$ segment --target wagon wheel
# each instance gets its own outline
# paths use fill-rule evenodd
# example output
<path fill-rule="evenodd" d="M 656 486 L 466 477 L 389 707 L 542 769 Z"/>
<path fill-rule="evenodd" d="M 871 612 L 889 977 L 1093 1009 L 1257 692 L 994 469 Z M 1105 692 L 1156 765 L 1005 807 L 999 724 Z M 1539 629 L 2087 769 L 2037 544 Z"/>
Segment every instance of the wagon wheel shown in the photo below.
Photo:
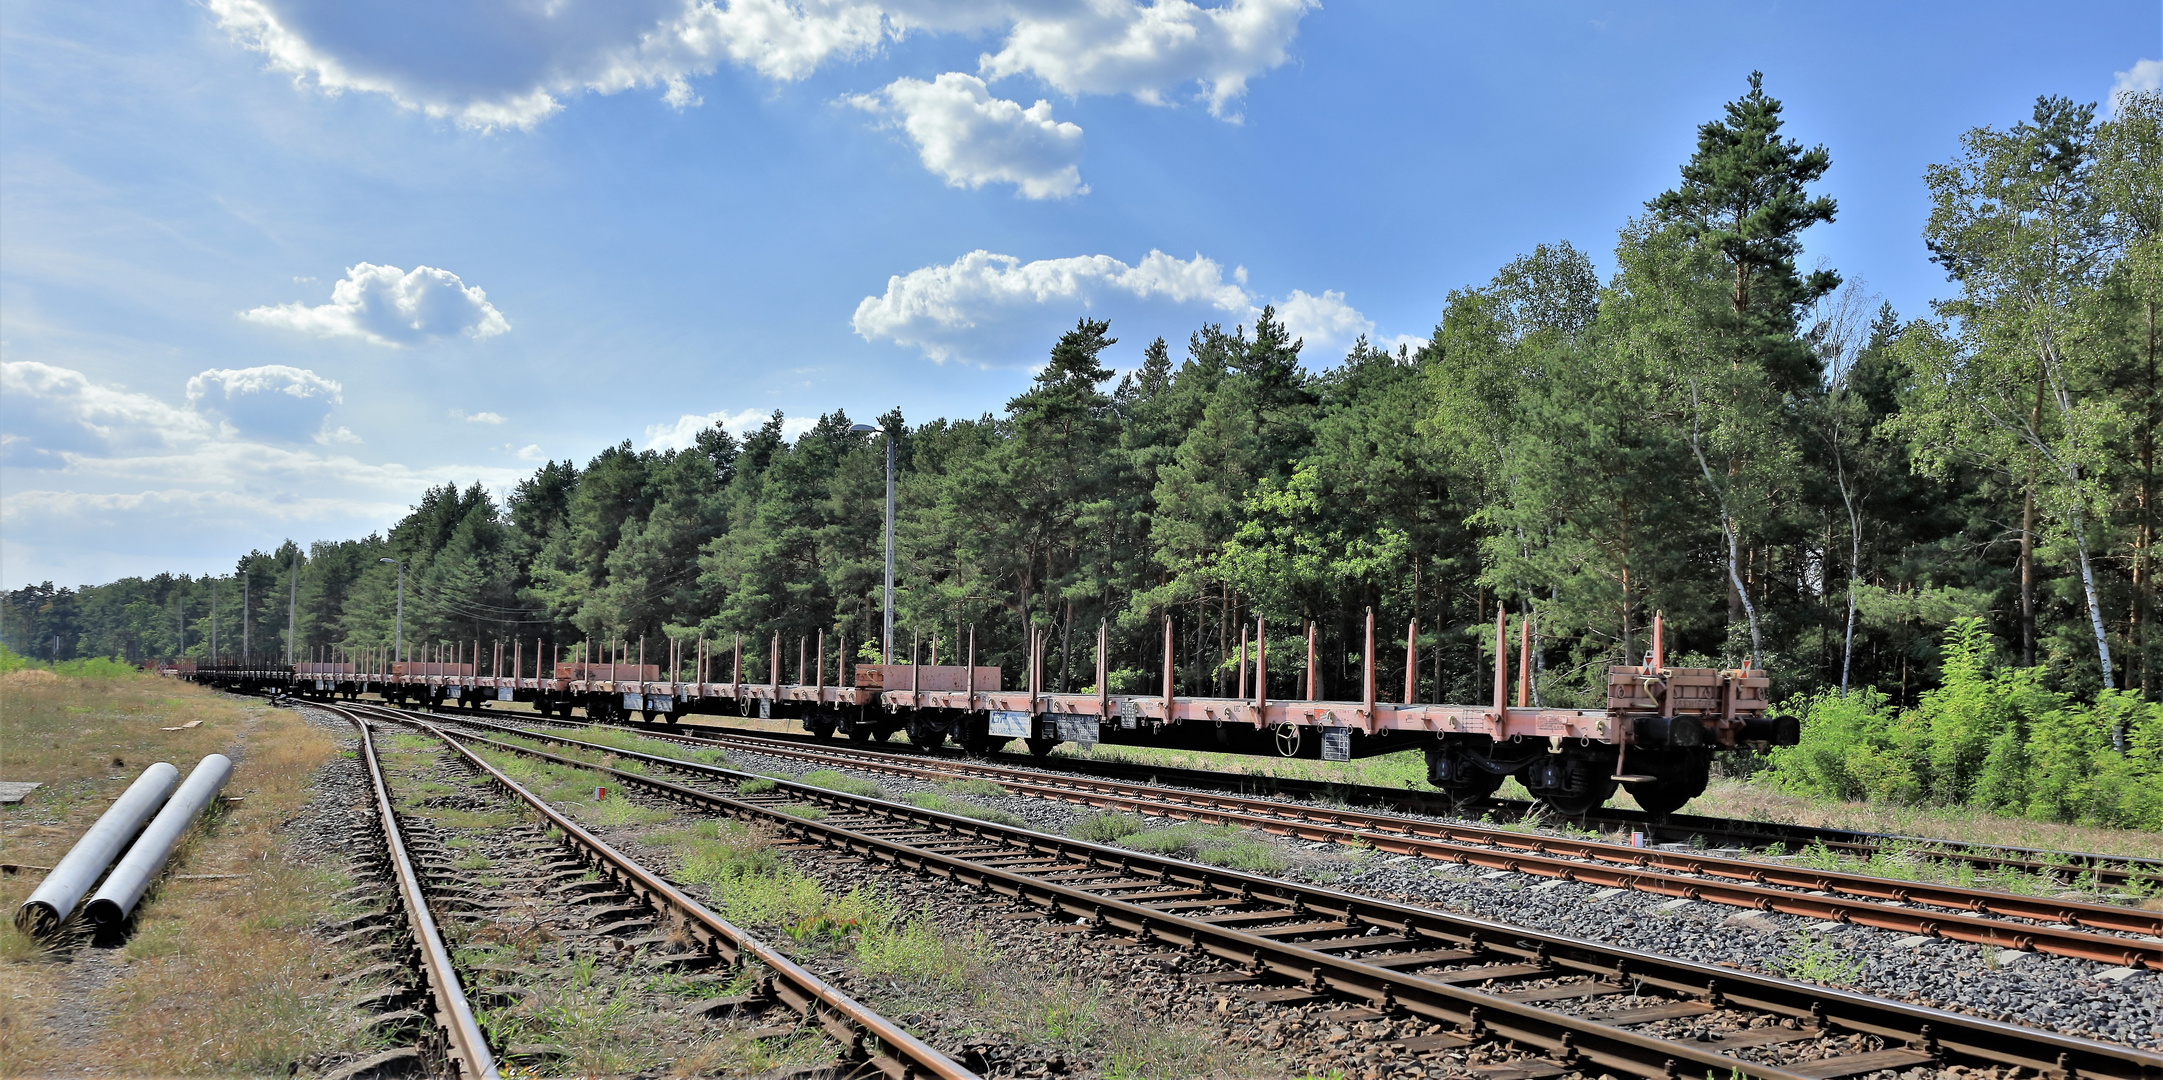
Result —
<path fill-rule="evenodd" d="M 1278 726 L 1275 733 L 1276 746 L 1280 756 L 1290 758 L 1298 756 L 1303 740 L 1303 730 L 1299 725 L 1284 723 Z"/>

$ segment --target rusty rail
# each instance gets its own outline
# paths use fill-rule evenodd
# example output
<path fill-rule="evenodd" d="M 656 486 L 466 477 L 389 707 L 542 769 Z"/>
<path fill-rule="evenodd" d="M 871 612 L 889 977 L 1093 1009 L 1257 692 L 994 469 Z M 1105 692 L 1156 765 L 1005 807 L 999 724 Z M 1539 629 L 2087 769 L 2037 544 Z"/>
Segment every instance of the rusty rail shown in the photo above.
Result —
<path fill-rule="evenodd" d="M 1563 1067 L 1598 1066 L 1652 1079 L 1702 1067 L 1767 1080 L 1838 1077 L 1953 1058 L 1994 1065 L 2017 1065 L 2060 1080 L 2160 1080 L 2163 1055 L 1811 985 L 1651 955 L 1452 914 L 1080 841 L 782 780 L 772 781 L 781 795 L 939 834 L 939 843 L 1003 848 L 992 854 L 939 850 L 835 822 L 801 819 L 772 805 L 719 795 L 662 779 L 476 735 L 454 739 L 591 771 L 683 804 L 769 823 L 789 835 L 1001 894 L 1131 935 L 1134 940 L 1186 947 L 1247 966 L 1256 976 L 1286 979 L 1317 994 L 1334 993 L 1369 1002 L 1384 1013 L 1400 1009 L 1459 1027 L 1466 1045 L 1491 1035 L 1546 1052 Z M 1595 982 L 1559 995 L 1466 989 L 1441 977 L 1421 976 L 1323 950 L 1324 944 L 1283 941 L 1287 928 L 1244 930 L 1104 894 L 1077 884 L 1090 870 L 1122 889 L 1150 886 L 1173 890 L 1154 895 L 1213 895 L 1221 904 L 1262 905 L 1262 914 L 1232 917 L 1247 924 L 1306 917 L 1400 935 L 1382 943 L 1413 942 L 1452 947 L 1425 957 L 1513 959 L 1530 963 L 1477 969 L 1486 978 L 1590 976 Z M 1573 1016 L 1538 1007 L 1539 1000 L 1650 991 L 1676 999 L 1666 1015 L 1692 1015 L 1724 1007 L 1779 1016 L 1800 1038 L 1859 1032 L 1905 1046 L 1785 1069 L 1720 1053 L 1718 1045 L 1681 1042 L 1630 1032 L 1621 1014 Z M 596 750 L 736 783 L 769 778 L 700 763 L 595 746 Z M 1037 857 L 1032 873 L 1011 864 L 1019 853 Z"/>
<path fill-rule="evenodd" d="M 427 984 L 433 1016 L 445 1042 L 445 1055 L 465 1080 L 494 1080 L 500 1075 L 484 1035 L 473 1014 L 450 955 L 433 918 L 403 836 L 369 726 L 360 716 L 338 709 L 360 731 L 362 755 L 370 779 L 383 839 L 397 884 L 397 893 Z"/>
<path fill-rule="evenodd" d="M 1015 792 L 1087 805 L 1235 825 L 1310 840 L 1350 843 L 1457 863 L 2000 947 L 2036 951 L 2131 967 L 2163 968 L 2163 914 L 2129 908 L 1783 866 L 1770 863 L 1677 853 L 1239 797 L 1175 790 L 1076 777 L 1055 779 L 1017 769 L 948 760 L 933 766 L 907 766 L 890 755 L 776 746 L 725 737 L 707 742 L 765 753 L 924 778 L 966 775 L 992 779 Z M 521 730 L 522 734 L 572 745 L 596 746 L 545 732 Z M 2119 937 L 2084 931 L 2082 927 L 2150 937 Z M 485 721 L 463 720 L 467 724 L 517 730 Z M 1929 904 L 1935 911 L 1897 905 Z"/>
<path fill-rule="evenodd" d="M 505 791 L 521 801 L 562 834 L 567 844 L 602 872 L 652 906 L 682 912 L 694 937 L 728 964 L 756 961 L 773 974 L 772 996 L 846 1046 L 850 1063 L 867 1065 L 896 1080 L 933 1076 L 948 1080 L 977 1080 L 976 1074 L 727 921 L 663 879 L 621 853 L 472 752 L 457 739 L 433 724 L 393 712 L 387 718 L 425 730 L 438 738 Z M 864 1047 L 867 1038 L 877 1043 L 876 1052 Z"/>

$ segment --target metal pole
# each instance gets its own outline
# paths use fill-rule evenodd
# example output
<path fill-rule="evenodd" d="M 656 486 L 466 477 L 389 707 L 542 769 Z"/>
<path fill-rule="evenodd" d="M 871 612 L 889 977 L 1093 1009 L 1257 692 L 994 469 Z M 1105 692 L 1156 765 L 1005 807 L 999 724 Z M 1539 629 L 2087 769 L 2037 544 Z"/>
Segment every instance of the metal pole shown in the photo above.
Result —
<path fill-rule="evenodd" d="M 297 546 L 290 583 L 289 608 L 289 624 L 286 645 L 286 662 L 289 667 L 292 663 L 296 654 L 297 630 L 297 585 L 300 566 L 300 553 Z"/>
<path fill-rule="evenodd" d="M 894 628 L 895 584 L 895 470 L 896 450 L 893 432 L 886 433 L 885 545 L 883 633 L 883 663 L 891 664 Z"/>

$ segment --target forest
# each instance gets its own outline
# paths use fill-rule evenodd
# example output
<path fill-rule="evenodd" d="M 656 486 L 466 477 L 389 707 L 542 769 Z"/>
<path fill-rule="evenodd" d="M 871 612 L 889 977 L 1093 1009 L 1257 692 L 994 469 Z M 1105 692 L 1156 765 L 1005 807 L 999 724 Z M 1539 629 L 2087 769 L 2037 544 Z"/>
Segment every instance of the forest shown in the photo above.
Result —
<path fill-rule="evenodd" d="M 965 637 L 1015 685 L 1030 627 L 1046 633 L 1051 688 L 1093 684 L 1099 623 L 1107 624 L 1114 691 L 1157 685 L 1163 619 L 1175 623 L 1180 693 L 1228 693 L 1243 639 L 1261 618 L 1274 636 L 1318 628 L 1323 696 L 1359 696 L 1362 621 L 1371 607 L 1388 641 L 1417 619 L 1423 700 L 1482 701 L 1497 607 L 1534 617 L 1540 703 L 1598 706 L 1605 666 L 1644 654 L 1656 613 L 1678 663 L 1764 666 L 1780 699 L 1834 733 L 1858 709 L 1883 727 L 1957 684 L 2012 676 L 2037 694 L 2032 720 L 2074 705 L 2111 718 L 2088 739 L 2124 755 L 2163 737 L 2155 696 L 2156 447 L 2163 292 L 2163 94 L 2125 94 L 2107 108 L 2045 96 L 2029 115 L 1961 135 L 1958 154 L 1920 177 L 1932 206 L 1918 252 L 1945 272 L 1931 311 L 1899 313 L 1829 265 L 1804 266 L 1804 233 L 1837 217 L 1831 152 L 1783 136 L 1782 107 L 1753 74 L 1746 92 L 1704 125 L 1675 183 L 1617 229 L 1608 277 L 1568 241 L 1541 245 L 1444 299 L 1430 340 L 1389 353 L 1361 342 L 1334 364 L 1308 357 L 1268 309 L 1247 326 L 1201 325 L 1179 349 L 1159 337 L 1126 373 L 1104 364 L 1115 328 L 1085 315 L 1053 344 L 1035 381 L 996 415 L 912 423 L 893 410 L 865 434 L 839 410 L 789 441 L 779 414 L 742 438 L 716 427 L 681 452 L 613 446 L 585 462 L 549 462 L 506 492 L 441 486 L 382 534 L 247 553 L 229 575 L 135 578 L 77 589 L 31 586 L 6 593 L 0 633 L 13 651 L 33 658 L 193 656 L 230 662 L 389 646 L 402 567 L 407 650 L 512 640 L 567 650 L 589 643 L 662 657 L 668 640 L 827 636 L 877 658 L 887 440 L 898 464 L 896 649 L 952 659 Z M 1916 791 L 1964 799 L 1982 773 L 1979 756 L 1953 784 L 1923 760 Z M 1270 679 L 1304 687 L 1304 650 L 1271 650 Z M 1380 685 L 1402 685 L 1402 647 L 1382 650 Z M 1819 755 L 1810 785 L 1861 784 Z"/>

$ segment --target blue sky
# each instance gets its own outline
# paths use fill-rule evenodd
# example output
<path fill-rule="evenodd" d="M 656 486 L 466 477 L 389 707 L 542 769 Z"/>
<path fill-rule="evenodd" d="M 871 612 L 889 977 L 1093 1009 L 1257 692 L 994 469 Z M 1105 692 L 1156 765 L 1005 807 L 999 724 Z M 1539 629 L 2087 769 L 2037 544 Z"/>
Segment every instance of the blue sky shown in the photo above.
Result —
<path fill-rule="evenodd" d="M 1807 233 L 1808 252 L 1916 316 L 1944 290 L 1921 245 L 1924 167 L 1949 158 L 1963 129 L 2017 122 L 2043 92 L 2092 101 L 2163 75 L 2163 9 L 2152 3 L 1548 5 L 1186 0 L 680 0 L 433 3 L 115 0 L 7 4 L 0 28 L 0 585 L 93 583 L 129 573 L 226 571 L 246 549 L 381 530 L 432 483 L 481 481 L 499 492 L 543 458 L 584 458 L 614 441 L 671 447 L 714 419 L 741 428 L 777 408 L 803 420 L 839 408 L 864 419 L 898 405 L 912 422 L 1000 410 L 1062 330 L 1084 312 L 1111 318 L 1123 367 L 1157 334 L 1179 346 L 1202 322 L 1240 323 L 1276 303 L 1325 367 L 1361 332 L 1384 343 L 1429 332 L 1450 289 L 1480 282 L 1533 244 L 1567 238 L 1607 266 L 1616 227 L 1673 180 L 1695 133 L 1760 68 L 1799 140 L 1829 147 L 1839 221 Z"/>

